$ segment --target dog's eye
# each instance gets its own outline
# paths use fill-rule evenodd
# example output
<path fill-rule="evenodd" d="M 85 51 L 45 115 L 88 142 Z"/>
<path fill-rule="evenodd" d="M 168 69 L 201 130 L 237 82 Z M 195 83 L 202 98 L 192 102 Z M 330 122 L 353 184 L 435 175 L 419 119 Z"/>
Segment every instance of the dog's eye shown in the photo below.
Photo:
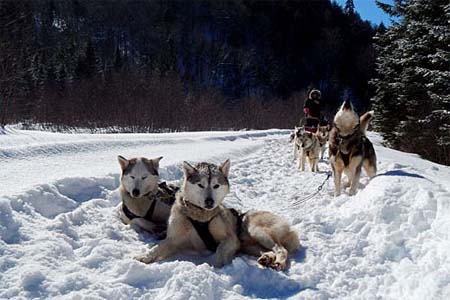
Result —
<path fill-rule="evenodd" d="M 144 180 L 149 176 L 144 176 L 143 175 L 142 180 Z"/>
<path fill-rule="evenodd" d="M 215 189 L 216 189 L 220 187 L 220 186 L 221 185 L 217 184 L 212 187 Z"/>
<path fill-rule="evenodd" d="M 201 184 L 198 184 L 199 187 L 203 189 L 205 187 Z"/>
<path fill-rule="evenodd" d="M 135 179 L 135 177 L 133 176 L 129 176 L 132 178 L 130 179 Z"/>

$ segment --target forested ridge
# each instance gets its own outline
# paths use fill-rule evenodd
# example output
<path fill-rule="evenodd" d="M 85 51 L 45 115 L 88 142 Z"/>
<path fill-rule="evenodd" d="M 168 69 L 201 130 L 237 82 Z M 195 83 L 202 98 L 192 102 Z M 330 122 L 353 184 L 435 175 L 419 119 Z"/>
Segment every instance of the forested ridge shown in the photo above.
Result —
<path fill-rule="evenodd" d="M 303 102 L 308 88 L 314 87 L 322 90 L 326 111 L 331 115 L 344 94 L 350 96 L 360 109 L 366 108 L 373 91 L 367 83 L 374 73 L 374 54 L 372 39 L 377 29 L 359 17 L 350 0 L 344 9 L 328 0 L 298 1 L 213 0 L 205 1 L 94 1 L 84 0 L 62 1 L 2 1 L 0 3 L 0 37 L 1 123 L 16 122 L 48 124 L 61 127 L 79 126 L 91 128 L 117 126 L 127 131 L 200 130 L 234 128 L 290 128 L 299 122 Z"/>
<path fill-rule="evenodd" d="M 393 17 L 393 24 L 387 28 L 382 24 L 376 25 L 360 19 L 352 0 L 347 0 L 343 7 L 329 0 L 266 1 L 248 0 L 190 0 L 182 1 L 142 0 L 130 1 L 50 0 L 28 1 L 0 0 L 0 126 L 18 122 L 58 130 L 83 127 L 96 131 L 100 127 L 107 131 L 144 132 L 198 130 L 290 128 L 301 122 L 303 103 L 309 90 L 316 87 L 322 91 L 323 115 L 330 120 L 343 99 L 349 97 L 361 113 L 370 108 L 375 110 L 374 129 L 381 132 L 389 146 L 405 151 L 414 152 L 434 161 L 450 164 L 450 5 L 447 0 L 393 0 L 393 6 L 376 1 L 380 7 Z"/>

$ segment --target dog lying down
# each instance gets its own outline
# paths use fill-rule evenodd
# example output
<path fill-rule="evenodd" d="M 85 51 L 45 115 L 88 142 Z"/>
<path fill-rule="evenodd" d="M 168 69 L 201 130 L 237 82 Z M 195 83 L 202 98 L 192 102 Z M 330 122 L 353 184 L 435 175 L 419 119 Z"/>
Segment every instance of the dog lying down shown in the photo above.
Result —
<path fill-rule="evenodd" d="M 288 254 L 297 250 L 300 246 L 297 234 L 290 226 L 286 220 L 269 212 L 253 211 L 242 214 L 233 209 L 225 208 L 222 203 L 230 188 L 228 178 L 230 167 L 230 161 L 226 160 L 220 167 L 209 163 L 199 163 L 195 167 L 184 161 L 184 181 L 180 190 L 177 194 L 175 203 L 171 210 L 168 226 L 166 239 L 159 244 L 150 249 L 149 253 L 135 258 L 141 262 L 149 263 L 168 258 L 184 250 L 191 250 L 197 253 L 202 253 L 208 250 L 215 253 L 213 265 L 219 267 L 231 262 L 235 255 L 240 251 L 247 254 L 259 257 L 258 262 L 261 266 L 281 270 L 286 268 L 288 260 Z"/>
<path fill-rule="evenodd" d="M 119 211 L 119 218 L 126 224 L 134 224 L 160 238 L 165 237 L 168 218 L 169 220 L 170 210 L 175 200 L 175 194 L 178 188 L 172 185 L 168 185 L 164 183 L 159 183 L 159 163 L 162 158 L 149 159 L 141 157 L 137 158 L 127 159 L 122 156 L 118 156 L 118 160 L 122 170 L 119 190 L 122 201 Z"/>

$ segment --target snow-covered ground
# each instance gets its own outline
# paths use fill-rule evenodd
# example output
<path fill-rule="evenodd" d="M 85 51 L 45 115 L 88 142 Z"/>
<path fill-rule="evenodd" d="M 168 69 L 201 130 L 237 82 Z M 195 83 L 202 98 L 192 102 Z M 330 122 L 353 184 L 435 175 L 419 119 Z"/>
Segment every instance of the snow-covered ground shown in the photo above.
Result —
<path fill-rule="evenodd" d="M 326 176 L 329 166 L 326 160 L 318 164 L 323 173 L 298 172 L 295 167 L 286 130 L 157 134 L 63 134 L 7 129 L 0 133 L 0 299 L 253 299 L 258 298 L 307 299 L 450 299 L 450 168 L 429 162 L 418 157 L 382 147 L 379 136 L 370 134 L 377 150 L 379 175 L 369 182 L 366 177 L 362 178 L 363 187 L 356 196 L 333 197 L 331 179 L 322 192 L 307 202 L 300 203 L 303 198 L 314 192 Z M 221 269 L 212 268 L 200 258 L 187 256 L 147 265 L 134 261 L 132 257 L 145 251 L 157 242 L 149 235 L 124 225 L 117 218 L 115 208 L 120 200 L 117 193 L 119 167 L 115 157 L 119 154 L 126 156 L 163 156 L 161 174 L 163 180 L 175 181 L 181 178 L 180 163 L 184 160 L 195 162 L 201 160 L 220 162 L 227 158 L 232 159 L 231 192 L 225 203 L 238 208 L 270 210 L 288 218 L 299 233 L 303 248 L 291 258 L 291 267 L 285 272 L 257 268 L 254 258 L 243 256 Z"/>

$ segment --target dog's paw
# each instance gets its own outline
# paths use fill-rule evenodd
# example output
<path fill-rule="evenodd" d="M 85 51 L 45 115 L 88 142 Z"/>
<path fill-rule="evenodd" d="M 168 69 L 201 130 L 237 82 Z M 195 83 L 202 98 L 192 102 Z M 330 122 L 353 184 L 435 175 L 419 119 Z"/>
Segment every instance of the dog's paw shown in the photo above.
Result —
<path fill-rule="evenodd" d="M 270 267 L 278 271 L 282 271 L 286 269 L 286 264 L 287 266 L 286 262 L 275 261 L 274 263 L 270 265 Z"/>
<path fill-rule="evenodd" d="M 257 262 L 260 266 L 265 267 L 271 267 L 275 261 L 276 260 L 276 256 L 274 252 L 264 252 L 266 253 L 262 253 L 262 255 L 258 258 Z"/>
<path fill-rule="evenodd" d="M 156 258 L 150 255 L 138 255 L 140 256 L 135 256 L 134 259 L 143 263 L 148 264 L 153 262 L 157 259 Z"/>

